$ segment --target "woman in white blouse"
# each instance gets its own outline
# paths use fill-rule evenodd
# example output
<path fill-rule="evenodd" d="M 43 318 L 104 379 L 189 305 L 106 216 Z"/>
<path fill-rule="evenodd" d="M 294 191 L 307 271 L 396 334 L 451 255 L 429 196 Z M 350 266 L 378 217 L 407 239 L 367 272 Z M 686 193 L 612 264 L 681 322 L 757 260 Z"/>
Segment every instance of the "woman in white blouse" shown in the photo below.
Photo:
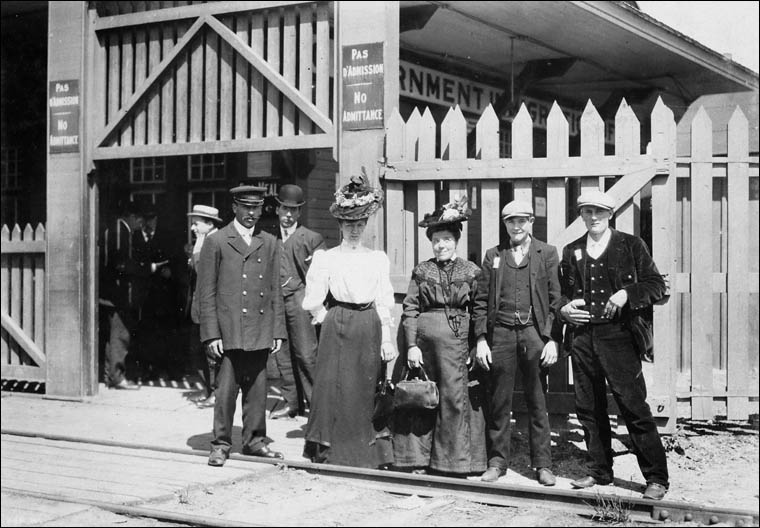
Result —
<path fill-rule="evenodd" d="M 372 422 L 375 388 L 384 363 L 392 360 L 398 355 L 391 336 L 391 308 L 395 301 L 389 277 L 389 259 L 383 251 L 369 249 L 362 244 L 361 238 L 369 217 L 378 209 L 383 200 L 382 191 L 370 187 L 365 176 L 355 177 L 336 193 L 336 202 L 330 206 L 330 213 L 339 220 L 342 241 L 339 246 L 326 251 L 317 251 L 307 275 L 303 308 L 310 311 L 316 323 L 322 323 L 311 407 L 306 432 L 305 456 L 316 462 L 372 468 L 383 467 L 393 462 L 393 452 L 389 433 L 386 427 L 375 427 Z"/>

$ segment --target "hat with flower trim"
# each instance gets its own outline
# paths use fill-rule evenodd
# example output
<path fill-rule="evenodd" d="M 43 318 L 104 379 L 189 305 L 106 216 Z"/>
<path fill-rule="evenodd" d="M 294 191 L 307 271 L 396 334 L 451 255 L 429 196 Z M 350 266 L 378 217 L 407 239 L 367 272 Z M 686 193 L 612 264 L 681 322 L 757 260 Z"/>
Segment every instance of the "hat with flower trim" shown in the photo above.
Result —
<path fill-rule="evenodd" d="M 341 187 L 335 194 L 335 202 L 329 208 L 330 213 L 336 218 L 342 220 L 358 220 L 367 218 L 377 211 L 383 201 L 383 194 L 382 190 L 371 187 L 364 168 L 362 166 L 362 171 L 360 175 L 351 177 L 349 183 Z"/>
<path fill-rule="evenodd" d="M 426 235 L 430 239 L 435 231 L 446 229 L 460 231 L 462 230 L 462 222 L 466 221 L 471 214 L 466 193 L 431 213 L 427 213 L 422 220 L 418 223 L 419 227 L 427 228 Z"/>

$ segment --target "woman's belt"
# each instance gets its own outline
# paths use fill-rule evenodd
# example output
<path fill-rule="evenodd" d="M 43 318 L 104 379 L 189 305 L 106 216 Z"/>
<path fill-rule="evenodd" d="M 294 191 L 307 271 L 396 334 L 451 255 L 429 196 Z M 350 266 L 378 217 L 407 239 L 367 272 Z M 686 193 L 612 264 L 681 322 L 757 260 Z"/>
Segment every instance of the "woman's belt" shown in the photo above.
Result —
<path fill-rule="evenodd" d="M 333 299 L 331 299 L 329 303 L 329 307 L 339 306 L 349 310 L 360 311 L 364 311 L 375 307 L 374 301 L 366 303 L 352 303 L 340 301 Z"/>
<path fill-rule="evenodd" d="M 460 308 L 438 307 L 431 307 L 420 311 L 421 313 L 430 312 L 440 312 L 453 315 L 468 315 L 468 312 L 465 310 Z"/>

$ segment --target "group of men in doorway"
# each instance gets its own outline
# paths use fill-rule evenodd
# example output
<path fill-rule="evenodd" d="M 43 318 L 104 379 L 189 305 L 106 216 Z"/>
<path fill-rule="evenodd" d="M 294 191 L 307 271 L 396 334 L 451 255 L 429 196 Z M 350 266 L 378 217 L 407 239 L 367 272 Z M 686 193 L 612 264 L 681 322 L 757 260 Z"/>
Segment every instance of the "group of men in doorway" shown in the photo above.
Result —
<path fill-rule="evenodd" d="M 541 369 L 557 362 L 559 341 L 565 340 L 572 355 L 577 416 L 583 428 L 589 457 L 586 475 L 571 483 L 579 489 L 613 482 L 611 432 L 607 408 L 607 384 L 623 416 L 647 486 L 644 498 L 663 499 L 669 485 L 665 452 L 646 398 L 646 389 L 641 367 L 642 351 L 638 350 L 630 326 L 632 318 L 665 295 L 665 284 L 642 240 L 609 227 L 616 206 L 609 194 L 593 190 L 578 197 L 578 212 L 588 232 L 564 248 L 560 261 L 555 248 L 532 238 L 533 206 L 515 200 L 502 209 L 502 219 L 510 240 L 487 251 L 483 263 L 485 321 L 473 334 L 479 338 L 474 359 L 491 378 L 488 412 L 488 468 L 481 479 L 493 482 L 505 474 L 508 464 L 512 392 L 517 367 L 523 372 L 530 421 L 531 457 L 536 468 L 547 469 L 536 477 L 543 485 L 554 485 L 550 452 L 550 434 Z M 210 368 L 206 371 L 207 405 L 214 405 L 214 437 L 208 464 L 223 466 L 231 446 L 232 423 L 238 391 L 243 391 L 243 454 L 282 459 L 282 454 L 267 447 L 271 440 L 266 436 L 267 358 L 274 352 L 280 372 L 287 376 L 281 389 L 285 403 L 270 419 L 303 414 L 310 399 L 316 364 L 317 330 L 301 306 L 309 266 L 315 251 L 326 248 L 322 236 L 297 223 L 304 203 L 303 191 L 296 185 L 283 185 L 278 195 L 279 232 L 268 234 L 255 229 L 262 210 L 264 188 L 244 185 L 231 189 L 235 218 L 223 228 L 217 208 L 197 204 L 188 214 L 196 237 L 190 262 L 201 270 L 193 302 L 194 317 Z M 140 226 L 140 215 L 128 209 L 117 221 L 110 278 L 115 293 L 109 297 L 111 330 L 106 357 L 107 380 L 112 388 L 133 388 L 125 378 L 123 366 L 132 314 L 128 308 L 133 280 L 160 271 L 162 261 L 138 260 L 135 248 L 125 243 Z M 541 338 L 531 342 L 525 329 L 534 325 L 542 330 Z"/>

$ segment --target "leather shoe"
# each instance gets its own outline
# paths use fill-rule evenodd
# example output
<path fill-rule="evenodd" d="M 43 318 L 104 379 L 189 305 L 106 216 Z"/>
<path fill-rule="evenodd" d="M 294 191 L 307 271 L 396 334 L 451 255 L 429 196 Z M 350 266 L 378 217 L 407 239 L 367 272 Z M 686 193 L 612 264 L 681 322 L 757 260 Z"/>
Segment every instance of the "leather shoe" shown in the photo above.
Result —
<path fill-rule="evenodd" d="M 576 488 L 588 488 L 592 487 L 596 485 L 606 485 L 611 484 L 611 481 L 601 481 L 589 475 L 582 478 L 572 481 L 571 485 Z"/>
<path fill-rule="evenodd" d="M 646 488 L 644 492 L 642 497 L 647 499 L 658 500 L 662 500 L 667 492 L 667 488 L 661 484 L 655 483 L 649 483 Z"/>
<path fill-rule="evenodd" d="M 208 466 L 215 466 L 220 467 L 224 465 L 228 457 L 228 453 L 222 448 L 218 447 L 212 447 L 209 457 L 208 462 Z"/>
<path fill-rule="evenodd" d="M 294 418 L 297 414 L 297 409 L 293 409 L 286 405 L 284 408 L 278 410 L 274 410 L 270 412 L 269 418 L 275 420 L 273 419 L 288 418 Z"/>
<path fill-rule="evenodd" d="M 196 402 L 196 406 L 199 408 L 211 408 L 215 406 L 216 400 L 215 395 L 213 394 L 208 397 L 204 399 L 200 400 Z"/>
<path fill-rule="evenodd" d="M 257 450 L 251 450 L 248 448 L 243 448 L 243 454 L 249 456 L 253 456 L 274 459 L 284 459 L 283 453 L 271 450 L 267 445 Z"/>
<path fill-rule="evenodd" d="M 498 480 L 502 476 L 506 474 L 506 469 L 502 469 L 497 467 L 490 467 L 481 475 L 481 480 L 487 482 L 494 482 Z"/>
<path fill-rule="evenodd" d="M 122 379 L 119 383 L 113 384 L 109 386 L 110 389 L 121 390 L 139 390 L 141 386 L 129 382 L 125 379 Z"/>
<path fill-rule="evenodd" d="M 537 479 L 539 483 L 545 486 L 554 486 L 556 483 L 556 477 L 549 468 L 543 467 L 545 468 L 540 468 L 536 471 L 537 475 Z"/>

